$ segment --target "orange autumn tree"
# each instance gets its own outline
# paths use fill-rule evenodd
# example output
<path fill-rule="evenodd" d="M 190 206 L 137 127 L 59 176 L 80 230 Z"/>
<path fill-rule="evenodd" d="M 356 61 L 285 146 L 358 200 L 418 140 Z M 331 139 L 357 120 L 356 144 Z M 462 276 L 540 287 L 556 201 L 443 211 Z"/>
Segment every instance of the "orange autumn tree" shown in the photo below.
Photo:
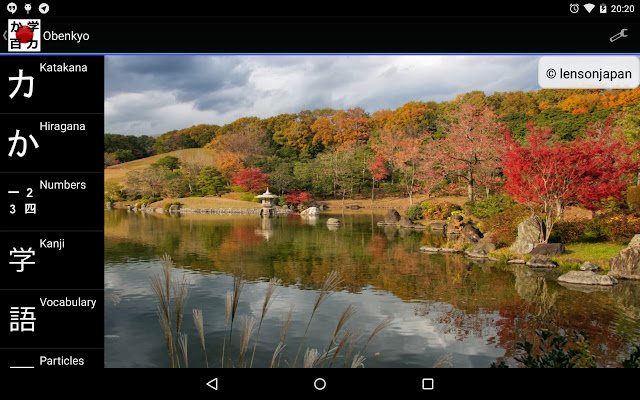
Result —
<path fill-rule="evenodd" d="M 311 130 L 314 136 L 312 140 L 314 144 L 321 144 L 326 147 L 339 146 L 345 143 L 354 142 L 366 142 L 369 137 L 371 129 L 371 122 L 369 117 L 363 109 L 358 107 L 347 110 L 342 110 L 336 111 L 332 116 L 320 116 L 311 126 Z"/>
<path fill-rule="evenodd" d="M 501 125 L 497 120 L 495 113 L 487 107 L 481 107 L 470 105 L 462 105 L 452 116 L 454 121 L 447 130 L 445 138 L 434 141 L 432 148 L 428 155 L 431 160 L 439 160 L 439 166 L 445 171 L 447 175 L 459 178 L 466 182 L 468 198 L 471 202 L 475 201 L 477 184 L 486 181 L 494 176 L 501 164 L 501 156 L 504 145 L 503 136 L 501 132 Z"/>

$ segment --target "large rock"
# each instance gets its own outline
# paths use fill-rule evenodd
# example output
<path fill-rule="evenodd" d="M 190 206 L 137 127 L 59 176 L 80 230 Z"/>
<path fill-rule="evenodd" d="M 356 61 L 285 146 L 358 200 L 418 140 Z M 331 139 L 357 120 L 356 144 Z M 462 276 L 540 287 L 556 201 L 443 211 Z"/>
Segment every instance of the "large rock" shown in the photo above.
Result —
<path fill-rule="evenodd" d="M 564 245 L 560 243 L 543 243 L 536 245 L 530 253 L 530 254 L 535 255 L 549 256 L 553 256 L 562 254 L 565 250 Z"/>
<path fill-rule="evenodd" d="M 599 275 L 592 271 L 570 271 L 558 277 L 558 281 L 572 284 L 591 285 L 613 286 L 613 285 L 618 283 L 614 277 L 606 275 Z"/>
<path fill-rule="evenodd" d="M 472 224 L 468 223 L 463 226 L 463 227 L 461 232 L 464 238 L 474 243 L 478 242 L 479 240 L 483 238 L 483 235 L 479 229 Z"/>
<path fill-rule="evenodd" d="M 628 279 L 640 279 L 640 235 L 635 235 L 632 239 L 627 248 L 624 249 L 611 259 L 610 264 L 610 270 L 609 275 L 619 278 Z"/>
<path fill-rule="evenodd" d="M 387 224 L 396 224 L 400 222 L 401 216 L 399 212 L 394 209 L 389 209 L 386 213 L 384 218 L 384 222 Z"/>
<path fill-rule="evenodd" d="M 464 253 L 469 257 L 474 258 L 489 258 L 489 253 L 495 250 L 495 245 L 487 238 L 481 239 Z"/>
<path fill-rule="evenodd" d="M 538 216 L 531 216 L 519 224 L 517 228 L 518 233 L 516 241 L 512 244 L 511 249 L 513 251 L 520 254 L 527 254 L 531 252 L 537 244 L 541 243 L 544 239 L 544 223 Z"/>
<path fill-rule="evenodd" d="M 554 268 L 558 266 L 559 265 L 555 262 L 545 257 L 535 256 L 537 257 L 533 257 L 528 261 L 526 263 L 527 266 L 535 268 Z"/>
<path fill-rule="evenodd" d="M 631 240 L 628 245 L 628 247 L 635 247 L 640 248 L 640 234 L 636 234 Z"/>
<path fill-rule="evenodd" d="M 472 249 L 474 248 L 467 250 L 463 253 L 468 257 L 473 258 L 483 259 L 488 258 L 488 253 L 485 251 L 481 249 Z"/>
<path fill-rule="evenodd" d="M 600 268 L 596 265 L 592 263 L 587 261 L 580 265 L 579 268 L 582 271 L 590 271 L 597 272 L 599 269 Z"/>
<path fill-rule="evenodd" d="M 440 248 L 428 246 L 421 246 L 420 249 L 420 251 L 430 253 L 436 253 L 440 252 Z"/>
<path fill-rule="evenodd" d="M 316 207 L 309 207 L 301 212 L 300 215 L 303 218 L 314 218 L 320 215 L 320 210 Z"/>
<path fill-rule="evenodd" d="M 329 218 L 327 221 L 327 225 L 332 226 L 339 226 L 342 224 L 340 220 L 336 218 Z"/>
<path fill-rule="evenodd" d="M 398 223 L 398 224 L 400 227 L 409 228 L 413 228 L 415 224 L 407 217 L 403 217 L 405 216 L 401 217 Z"/>

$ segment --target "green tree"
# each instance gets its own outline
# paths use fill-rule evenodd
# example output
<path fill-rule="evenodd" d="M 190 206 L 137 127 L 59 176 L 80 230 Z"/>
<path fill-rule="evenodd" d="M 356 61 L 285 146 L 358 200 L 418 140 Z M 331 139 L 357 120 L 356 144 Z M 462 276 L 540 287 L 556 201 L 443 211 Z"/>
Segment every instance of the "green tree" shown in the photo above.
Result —
<path fill-rule="evenodd" d="M 114 155 L 116 159 L 122 163 L 135 160 L 136 158 L 132 151 L 128 149 L 118 149 L 112 154 Z"/>
<path fill-rule="evenodd" d="M 202 169 L 199 176 L 198 183 L 199 189 L 202 194 L 209 195 L 220 196 L 225 193 L 230 192 L 226 185 L 226 180 L 220 172 L 214 168 L 209 166 Z"/>
<path fill-rule="evenodd" d="M 161 158 L 152 164 L 153 167 L 165 168 L 169 170 L 170 171 L 176 170 L 180 168 L 180 161 L 177 157 L 173 156 L 166 156 Z"/>

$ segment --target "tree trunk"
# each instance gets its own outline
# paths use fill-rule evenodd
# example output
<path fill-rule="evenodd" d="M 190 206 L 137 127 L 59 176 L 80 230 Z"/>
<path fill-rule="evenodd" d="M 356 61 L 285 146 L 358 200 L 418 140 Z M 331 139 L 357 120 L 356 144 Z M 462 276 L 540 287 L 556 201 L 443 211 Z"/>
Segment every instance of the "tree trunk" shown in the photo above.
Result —
<path fill-rule="evenodd" d="M 372 184 L 371 199 L 372 205 L 374 201 L 375 182 L 375 178 L 372 178 Z"/>
<path fill-rule="evenodd" d="M 636 185 L 639 186 L 640 186 L 640 171 L 638 171 L 637 176 L 637 181 Z"/>
<path fill-rule="evenodd" d="M 474 170 L 470 169 L 469 168 L 467 177 L 468 181 L 468 198 L 470 202 L 474 202 L 475 199 L 474 186 L 475 185 L 473 171 Z"/>

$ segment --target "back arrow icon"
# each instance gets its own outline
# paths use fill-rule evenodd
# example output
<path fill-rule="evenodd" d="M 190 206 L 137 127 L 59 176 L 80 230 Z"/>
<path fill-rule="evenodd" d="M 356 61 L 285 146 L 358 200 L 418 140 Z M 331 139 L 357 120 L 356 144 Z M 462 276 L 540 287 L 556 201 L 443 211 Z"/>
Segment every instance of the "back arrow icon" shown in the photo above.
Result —
<path fill-rule="evenodd" d="M 7 30 L 5 30 L 3 36 L 4 39 L 7 40 Z"/>
<path fill-rule="evenodd" d="M 218 389 L 218 378 L 215 378 L 206 383 L 206 385 L 212 389 L 217 391 Z"/>

